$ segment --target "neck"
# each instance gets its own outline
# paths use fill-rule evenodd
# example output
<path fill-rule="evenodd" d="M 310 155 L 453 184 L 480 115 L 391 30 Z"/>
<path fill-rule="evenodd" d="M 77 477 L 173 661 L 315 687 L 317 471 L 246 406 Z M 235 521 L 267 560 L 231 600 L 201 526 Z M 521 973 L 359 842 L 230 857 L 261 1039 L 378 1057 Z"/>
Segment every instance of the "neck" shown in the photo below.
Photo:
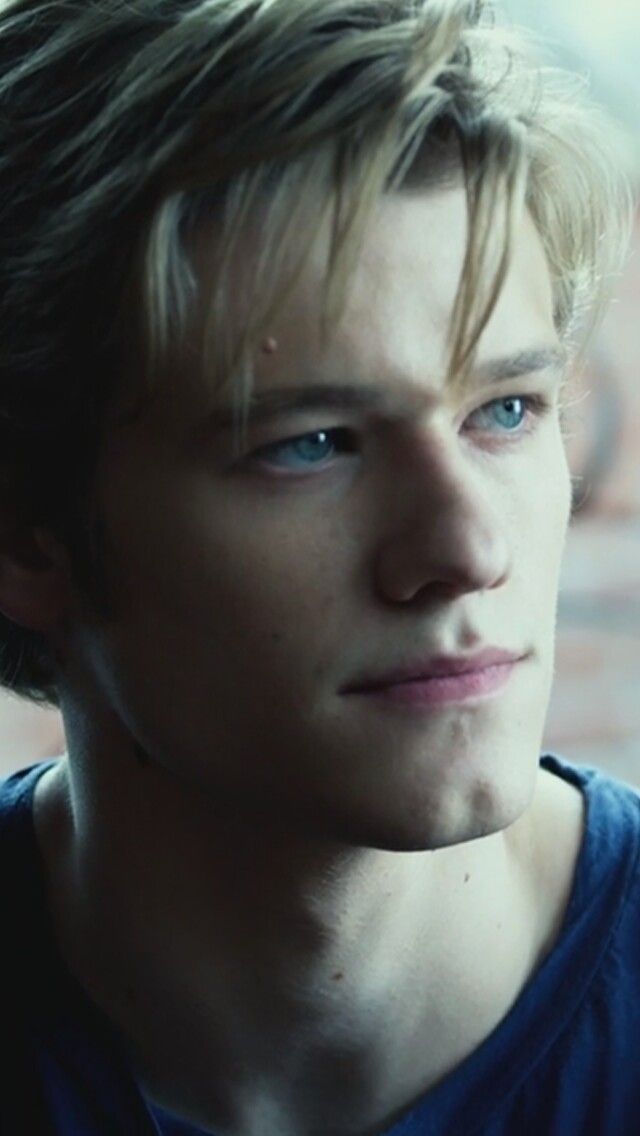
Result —
<path fill-rule="evenodd" d="M 316 1101 L 333 1102 L 334 1111 L 323 1115 L 324 1131 L 353 1119 L 354 1132 L 378 1123 L 449 1072 L 495 1027 L 524 985 L 545 949 L 549 928 L 537 902 L 536 804 L 508 831 L 433 852 L 402 853 L 337 845 L 234 814 L 212 814 L 211 802 L 154 764 L 137 765 L 110 752 L 108 762 L 72 750 L 69 759 L 43 781 L 36 824 L 49 870 L 54 923 L 68 967 L 122 1033 L 140 1078 L 161 1104 L 221 1130 L 251 1132 L 253 1115 L 261 1132 L 271 1131 L 264 1118 L 273 1110 L 273 1132 L 286 1133 L 283 1116 L 304 1116 Z M 254 1103 L 252 1085 L 268 1085 L 270 1096 Z"/>

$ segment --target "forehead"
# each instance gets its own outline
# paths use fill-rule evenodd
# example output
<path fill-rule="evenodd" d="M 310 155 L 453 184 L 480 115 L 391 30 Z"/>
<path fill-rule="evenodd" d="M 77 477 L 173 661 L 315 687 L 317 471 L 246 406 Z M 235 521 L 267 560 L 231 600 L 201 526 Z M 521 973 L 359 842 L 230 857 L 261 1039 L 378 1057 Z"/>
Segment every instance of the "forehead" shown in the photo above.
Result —
<path fill-rule="evenodd" d="M 467 203 L 463 187 L 414 193 L 398 193 L 384 199 L 367 233 L 343 318 L 326 345 L 320 342 L 318 297 L 326 252 L 326 236 L 321 234 L 315 244 L 309 265 L 286 309 L 274 322 L 272 332 L 280 347 L 276 355 L 257 354 L 256 387 L 301 380 L 300 364 L 304 361 L 306 374 L 331 369 L 349 375 L 422 381 L 428 376 L 442 383 L 448 355 L 450 322 L 461 279 L 467 245 Z M 540 238 L 529 215 L 525 213 L 516 231 L 510 270 L 497 304 L 481 340 L 478 361 L 503 357 L 556 341 L 550 277 Z M 493 257 L 500 255 L 504 231 L 497 222 L 490 237 Z"/>

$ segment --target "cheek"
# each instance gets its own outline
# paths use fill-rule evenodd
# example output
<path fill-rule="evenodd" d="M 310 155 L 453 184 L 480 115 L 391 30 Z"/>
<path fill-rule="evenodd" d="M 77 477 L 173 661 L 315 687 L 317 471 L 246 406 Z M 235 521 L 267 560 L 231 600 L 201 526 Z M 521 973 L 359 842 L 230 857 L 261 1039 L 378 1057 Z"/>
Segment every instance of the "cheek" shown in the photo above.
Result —
<path fill-rule="evenodd" d="M 302 677 L 309 642 L 321 646 L 335 607 L 337 562 L 336 549 L 314 532 L 271 509 L 267 516 L 254 509 L 251 518 L 229 503 L 233 495 L 213 490 L 205 478 L 178 485 L 153 498 L 163 504 L 143 510 L 144 528 L 135 525 L 134 508 L 112 518 L 116 533 L 118 624 L 132 652 L 155 657 L 154 667 L 170 669 L 180 657 L 179 670 L 224 671 L 232 684 L 234 674 L 273 688 L 291 668 Z"/>

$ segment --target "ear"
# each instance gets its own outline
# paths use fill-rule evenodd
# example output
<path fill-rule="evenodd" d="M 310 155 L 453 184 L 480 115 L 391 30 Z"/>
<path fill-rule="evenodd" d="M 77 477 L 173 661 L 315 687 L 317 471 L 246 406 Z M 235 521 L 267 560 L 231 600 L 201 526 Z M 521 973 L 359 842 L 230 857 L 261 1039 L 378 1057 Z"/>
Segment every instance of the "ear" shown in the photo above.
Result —
<path fill-rule="evenodd" d="M 0 612 L 16 624 L 40 632 L 53 632 L 61 627 L 69 610 L 71 596 L 69 558 L 64 546 L 46 529 L 34 528 L 8 532 L 0 530 Z"/>

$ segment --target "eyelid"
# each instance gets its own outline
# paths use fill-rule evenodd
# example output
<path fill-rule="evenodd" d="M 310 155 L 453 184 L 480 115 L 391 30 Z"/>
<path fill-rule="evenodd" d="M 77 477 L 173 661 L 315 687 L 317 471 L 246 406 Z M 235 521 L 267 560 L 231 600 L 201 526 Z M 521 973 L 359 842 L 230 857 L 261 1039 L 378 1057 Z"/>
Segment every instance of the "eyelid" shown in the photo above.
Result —
<path fill-rule="evenodd" d="M 513 379 L 507 384 L 503 381 L 478 387 L 474 390 L 463 392 L 462 398 L 466 406 L 478 408 L 482 406 L 512 398 L 539 395 L 549 400 L 554 399 L 561 386 L 557 370 L 549 370 L 523 375 Z M 454 399 L 456 395 L 455 388 L 452 392 Z"/>
<path fill-rule="evenodd" d="M 291 430 L 271 424 L 249 432 L 253 437 L 245 453 L 250 456 L 270 448 L 292 444 L 317 433 L 341 431 L 362 435 L 367 432 L 368 422 L 348 422 L 348 413 L 342 412 L 339 417 L 329 418 L 329 412 L 314 412 L 306 411 L 293 417 L 300 418 L 309 417 L 309 422 L 305 427 L 304 422 Z"/>

